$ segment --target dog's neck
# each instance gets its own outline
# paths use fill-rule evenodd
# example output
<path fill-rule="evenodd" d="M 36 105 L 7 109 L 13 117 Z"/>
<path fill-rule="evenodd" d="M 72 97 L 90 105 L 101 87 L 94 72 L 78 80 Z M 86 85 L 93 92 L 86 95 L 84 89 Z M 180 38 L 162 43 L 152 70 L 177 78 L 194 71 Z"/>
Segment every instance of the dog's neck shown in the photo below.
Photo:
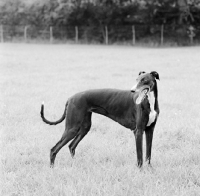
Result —
<path fill-rule="evenodd" d="M 154 109 L 158 112 L 159 111 L 158 100 L 158 95 L 157 82 L 155 81 L 153 92 L 154 93 L 155 101 Z"/>
<path fill-rule="evenodd" d="M 149 101 L 150 107 L 149 120 L 147 126 L 149 126 L 155 121 L 159 111 L 158 107 L 158 103 L 157 99 L 158 95 L 157 88 L 157 84 L 156 81 L 154 87 L 153 91 L 149 92 L 148 91 L 147 97 Z"/>

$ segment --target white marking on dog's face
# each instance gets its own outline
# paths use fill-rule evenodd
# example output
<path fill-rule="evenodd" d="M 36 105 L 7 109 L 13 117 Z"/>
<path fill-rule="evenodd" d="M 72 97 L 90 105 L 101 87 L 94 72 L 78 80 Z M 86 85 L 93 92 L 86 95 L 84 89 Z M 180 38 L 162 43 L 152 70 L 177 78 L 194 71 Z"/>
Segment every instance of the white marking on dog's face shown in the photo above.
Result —
<path fill-rule="evenodd" d="M 131 91 L 135 92 L 137 88 L 138 83 L 136 83 L 131 89 Z"/>
<path fill-rule="evenodd" d="M 155 99 L 154 92 L 148 92 L 148 94 L 147 94 L 150 106 L 149 120 L 147 124 L 147 126 L 149 126 L 155 121 L 157 114 L 157 113 L 154 109 L 155 103 Z"/>

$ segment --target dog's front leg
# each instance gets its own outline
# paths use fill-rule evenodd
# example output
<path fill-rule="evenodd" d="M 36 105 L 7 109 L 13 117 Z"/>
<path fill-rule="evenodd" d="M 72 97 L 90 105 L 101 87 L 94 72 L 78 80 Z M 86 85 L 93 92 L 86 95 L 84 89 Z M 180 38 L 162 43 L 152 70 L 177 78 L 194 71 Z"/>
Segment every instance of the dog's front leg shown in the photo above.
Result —
<path fill-rule="evenodd" d="M 138 167 L 141 167 L 143 163 L 143 148 L 142 150 L 143 142 L 143 130 L 141 129 L 136 129 L 134 132 L 136 143 L 136 147 L 137 157 Z"/>
<path fill-rule="evenodd" d="M 153 124 L 148 127 L 147 126 L 145 130 L 146 140 L 146 160 L 148 163 L 149 165 L 151 160 L 151 155 L 152 143 L 153 135 L 155 124 L 156 122 L 153 123 Z"/>

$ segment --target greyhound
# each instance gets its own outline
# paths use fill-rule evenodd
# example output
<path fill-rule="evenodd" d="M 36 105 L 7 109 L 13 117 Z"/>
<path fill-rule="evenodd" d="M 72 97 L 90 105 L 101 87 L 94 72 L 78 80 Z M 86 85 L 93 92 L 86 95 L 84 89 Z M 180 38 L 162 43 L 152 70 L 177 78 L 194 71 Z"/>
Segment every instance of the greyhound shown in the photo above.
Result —
<path fill-rule="evenodd" d="M 136 85 L 130 90 L 107 89 L 89 90 L 78 93 L 69 98 L 65 106 L 64 112 L 61 118 L 53 123 L 44 117 L 44 104 L 41 105 L 41 117 L 44 122 L 50 125 L 56 125 L 66 119 L 66 123 L 65 130 L 61 138 L 54 147 L 50 150 L 50 166 L 53 168 L 56 155 L 62 147 L 72 140 L 69 146 L 69 149 L 72 157 L 74 157 L 76 147 L 83 138 L 89 131 L 91 127 L 91 120 L 92 112 L 103 115 L 117 122 L 123 126 L 133 131 L 136 141 L 137 163 L 138 167 L 141 167 L 143 163 L 143 151 L 142 147 L 143 139 L 143 133 L 145 130 L 146 140 L 146 160 L 150 165 L 153 133 L 159 113 L 157 79 L 159 80 L 159 74 L 153 70 L 151 73 L 140 72 L 138 76 Z"/>

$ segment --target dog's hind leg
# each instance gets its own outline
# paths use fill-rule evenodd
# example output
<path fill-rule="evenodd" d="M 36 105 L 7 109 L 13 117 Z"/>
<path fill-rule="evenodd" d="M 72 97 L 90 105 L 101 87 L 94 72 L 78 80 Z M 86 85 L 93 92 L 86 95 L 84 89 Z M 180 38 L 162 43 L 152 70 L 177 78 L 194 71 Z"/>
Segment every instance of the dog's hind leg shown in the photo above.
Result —
<path fill-rule="evenodd" d="M 72 128 L 68 130 L 65 130 L 65 131 L 62 137 L 55 146 L 51 149 L 50 154 L 50 164 L 52 168 L 54 166 L 54 162 L 56 157 L 56 155 L 63 146 L 65 145 L 77 135 L 79 128 L 77 127 L 73 128 Z"/>
<path fill-rule="evenodd" d="M 74 157 L 75 153 L 75 150 L 80 141 L 82 140 L 85 135 L 89 132 L 91 125 L 91 114 L 93 113 L 89 112 L 85 117 L 83 123 L 81 124 L 81 128 L 80 128 L 78 133 L 72 142 L 70 143 L 69 148 L 70 152 L 72 157 Z"/>

